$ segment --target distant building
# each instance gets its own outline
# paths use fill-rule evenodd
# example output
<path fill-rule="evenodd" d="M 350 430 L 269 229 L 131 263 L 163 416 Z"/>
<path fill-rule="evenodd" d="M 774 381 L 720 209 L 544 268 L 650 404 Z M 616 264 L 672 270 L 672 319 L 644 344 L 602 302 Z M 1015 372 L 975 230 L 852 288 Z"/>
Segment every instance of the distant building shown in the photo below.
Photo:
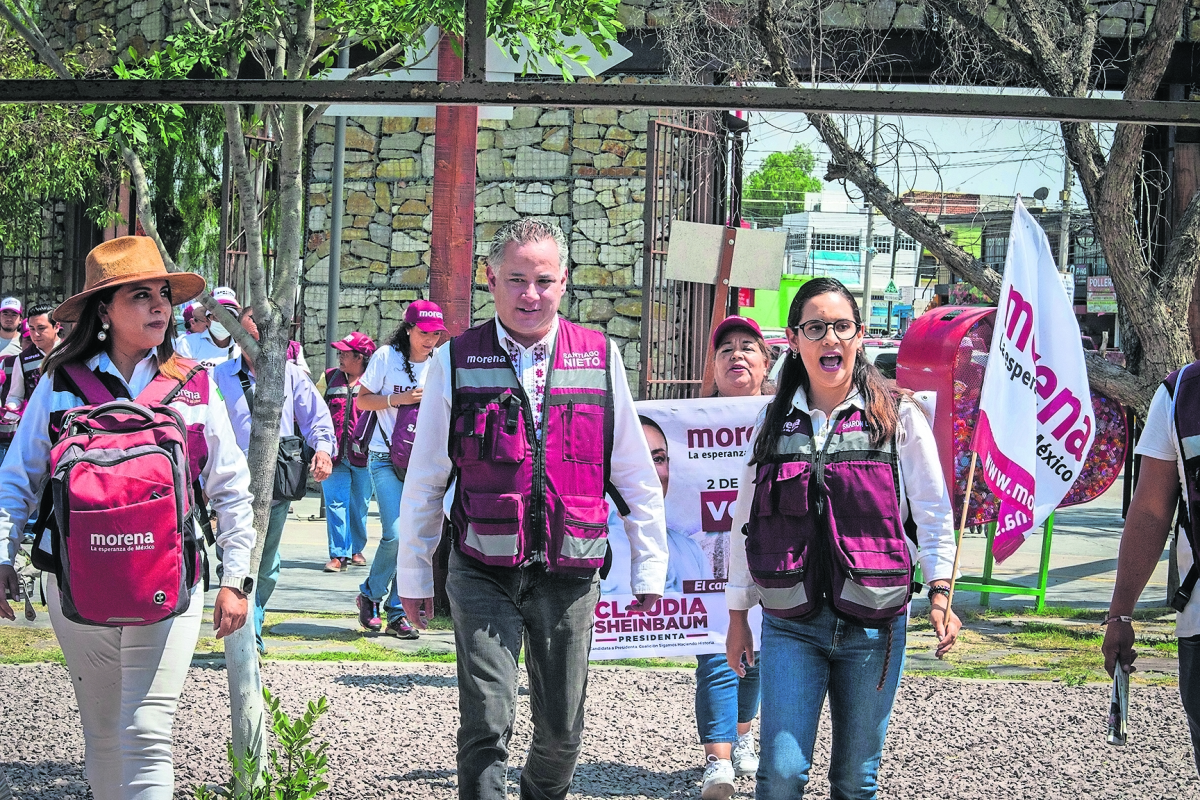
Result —
<path fill-rule="evenodd" d="M 841 280 L 853 294 L 861 297 L 868 256 L 871 255 L 871 306 L 870 327 L 873 331 L 902 330 L 906 324 L 900 320 L 912 317 L 913 297 L 921 248 L 915 240 L 897 230 L 887 218 L 876 211 L 873 223 L 872 240 L 867 242 L 867 212 L 865 206 L 856 204 L 839 191 L 806 194 L 805 212 L 783 215 L 783 228 L 788 231 L 787 251 L 787 273 L 794 275 L 828 276 Z M 903 300 L 893 300 L 890 326 L 888 315 L 888 299 L 884 297 L 885 288 L 894 281 L 896 288 L 907 287 Z"/>

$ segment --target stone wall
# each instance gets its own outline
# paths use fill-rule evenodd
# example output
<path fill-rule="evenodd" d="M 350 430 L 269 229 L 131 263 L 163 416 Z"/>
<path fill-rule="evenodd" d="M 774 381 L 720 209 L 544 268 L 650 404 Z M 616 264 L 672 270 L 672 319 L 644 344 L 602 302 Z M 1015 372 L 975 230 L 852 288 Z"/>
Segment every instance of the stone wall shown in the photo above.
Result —
<path fill-rule="evenodd" d="M 475 232 L 476 269 L 472 313 L 474 322 L 489 318 L 495 311 L 485 283 L 484 259 L 491 239 L 502 224 L 522 216 L 539 216 L 556 222 L 570 238 L 570 282 L 561 311 L 570 318 L 609 333 L 620 346 L 628 370 L 638 369 L 641 305 L 641 266 L 648 112 L 640 111 L 516 108 L 511 121 L 481 120 L 478 133 Z M 387 336 L 399 322 L 408 301 L 428 295 L 434 138 L 433 118 L 349 118 L 346 142 L 339 337 L 358 329 L 374 337 Z M 309 197 L 307 250 L 302 281 L 303 341 L 314 368 L 321 360 L 326 337 L 325 304 L 330 244 L 329 196 L 333 154 L 333 125 L 324 123 L 316 128 Z"/>

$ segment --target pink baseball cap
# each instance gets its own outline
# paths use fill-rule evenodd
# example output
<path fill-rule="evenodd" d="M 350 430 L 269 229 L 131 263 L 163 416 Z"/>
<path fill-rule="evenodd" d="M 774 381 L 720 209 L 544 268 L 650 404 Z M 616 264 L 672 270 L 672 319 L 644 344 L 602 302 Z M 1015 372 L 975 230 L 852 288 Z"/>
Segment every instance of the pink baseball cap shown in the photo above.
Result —
<path fill-rule="evenodd" d="M 713 333 L 711 341 L 711 346 L 715 348 L 725 334 L 732 329 L 741 328 L 749 330 L 757 337 L 762 338 L 762 333 L 758 324 L 752 319 L 740 316 L 732 315 L 721 322 L 716 328 Z"/>
<path fill-rule="evenodd" d="M 12 297 L 5 297 L 0 303 L 0 311 L 14 311 L 18 314 L 22 314 L 22 305 L 19 299 Z"/>
<path fill-rule="evenodd" d="M 369 336 L 363 333 L 355 331 L 331 345 L 335 349 L 348 352 L 357 352 L 368 358 L 376 351 L 376 344 Z"/>
<path fill-rule="evenodd" d="M 236 294 L 230 287 L 216 287 L 212 292 L 212 297 L 220 303 L 224 305 L 232 306 L 240 310 L 241 306 L 237 298 Z"/>
<path fill-rule="evenodd" d="M 405 315 L 405 322 L 411 324 L 425 332 L 434 332 L 447 330 L 445 325 L 443 312 L 439 305 L 429 300 L 413 300 L 407 308 Z"/>

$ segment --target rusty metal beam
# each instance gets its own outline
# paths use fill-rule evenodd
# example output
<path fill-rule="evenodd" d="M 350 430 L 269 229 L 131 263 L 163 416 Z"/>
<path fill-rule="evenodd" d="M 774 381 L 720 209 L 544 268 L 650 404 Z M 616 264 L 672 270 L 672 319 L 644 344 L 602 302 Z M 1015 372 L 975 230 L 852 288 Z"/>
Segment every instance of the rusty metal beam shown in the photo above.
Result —
<path fill-rule="evenodd" d="M 1200 126 L 1200 103 L 982 94 L 718 86 L 575 83 L 477 83 L 459 82 L 200 80 L 174 81 L 97 80 L 0 80 L 0 102 L 77 104 L 100 103 L 136 104 L 155 103 L 324 103 L 486 105 L 561 107 L 612 106 L 626 108 L 782 111 L 1096 122 Z"/>

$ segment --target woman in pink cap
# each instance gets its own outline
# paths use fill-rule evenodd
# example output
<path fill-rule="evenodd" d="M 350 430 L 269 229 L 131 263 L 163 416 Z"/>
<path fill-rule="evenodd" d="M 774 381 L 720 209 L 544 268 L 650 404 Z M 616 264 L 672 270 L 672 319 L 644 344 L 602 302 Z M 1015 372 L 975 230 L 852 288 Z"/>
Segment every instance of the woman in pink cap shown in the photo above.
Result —
<path fill-rule="evenodd" d="M 364 629 L 377 631 L 383 626 L 378 605 L 383 602 L 387 620 L 384 633 L 406 639 L 417 639 L 419 634 L 406 618 L 395 583 L 399 529 L 399 510 L 408 452 L 415 431 L 416 411 L 421 399 L 430 358 L 446 329 L 441 308 L 431 300 L 416 300 L 409 304 L 403 321 L 397 328 L 387 346 L 379 348 L 372 357 L 360 381 L 358 408 L 364 412 L 375 412 L 377 420 L 369 445 L 369 466 L 381 517 L 382 537 L 371 564 L 370 573 L 361 586 L 357 602 L 360 623 Z"/>
<path fill-rule="evenodd" d="M 360 380 L 377 345 L 367 334 L 355 331 L 331 345 L 338 353 L 338 367 L 326 370 L 324 399 L 330 410 L 338 445 L 331 474 L 322 485 L 325 502 L 330 561 L 324 567 L 325 572 L 339 572 L 350 566 L 365 566 L 367 562 L 363 554 L 367 541 L 366 518 L 373 487 L 369 467 L 352 452 L 352 439 L 361 410 L 358 406 L 358 396 L 361 389 Z"/>

